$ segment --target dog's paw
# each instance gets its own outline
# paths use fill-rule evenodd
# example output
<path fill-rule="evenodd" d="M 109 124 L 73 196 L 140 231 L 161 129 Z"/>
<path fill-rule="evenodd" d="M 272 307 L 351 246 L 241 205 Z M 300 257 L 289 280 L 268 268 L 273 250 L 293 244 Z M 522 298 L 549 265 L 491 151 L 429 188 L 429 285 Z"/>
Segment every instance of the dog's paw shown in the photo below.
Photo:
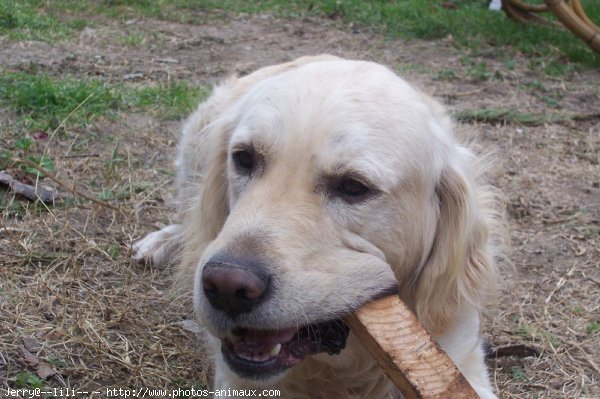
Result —
<path fill-rule="evenodd" d="M 180 243 L 181 224 L 173 224 L 165 227 L 160 230 L 150 233 L 140 240 L 134 243 L 131 247 L 132 258 L 139 262 L 145 262 L 155 266 L 159 266 L 167 262 Z"/>

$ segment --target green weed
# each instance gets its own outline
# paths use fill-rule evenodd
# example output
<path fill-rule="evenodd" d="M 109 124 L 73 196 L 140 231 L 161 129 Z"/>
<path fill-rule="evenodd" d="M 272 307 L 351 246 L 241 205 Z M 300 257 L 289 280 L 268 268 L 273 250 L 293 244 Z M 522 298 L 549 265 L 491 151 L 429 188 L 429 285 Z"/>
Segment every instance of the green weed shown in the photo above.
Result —
<path fill-rule="evenodd" d="M 64 18 L 53 9 L 53 2 L 46 2 L 38 0 L 0 0 L 0 35 L 5 35 L 14 40 L 36 40 L 51 41 L 62 40 L 72 37 L 73 33 L 81 30 L 87 25 L 87 21 L 81 18 Z M 45 12 L 39 12 L 41 8 Z"/>
<path fill-rule="evenodd" d="M 18 149 L 22 151 L 24 153 L 26 153 L 34 142 L 33 140 L 28 137 L 25 137 L 15 141 L 14 146 Z"/>
<path fill-rule="evenodd" d="M 4 170 L 8 168 L 12 163 L 13 159 L 13 155 L 11 151 L 7 149 L 3 149 L 0 153 L 0 170 Z"/>
<path fill-rule="evenodd" d="M 53 172 L 55 168 L 54 161 L 50 158 L 42 155 L 40 156 L 31 156 L 26 158 L 28 159 L 40 167 L 44 170 L 49 172 Z M 25 165 L 23 169 L 27 172 L 37 177 L 35 178 L 43 179 L 44 175 L 39 171 L 37 169 L 27 165 Z"/>
<path fill-rule="evenodd" d="M 18 161 L 18 159 L 26 159 L 43 169 L 49 172 L 53 172 L 55 168 L 53 160 L 45 155 L 28 155 L 30 148 L 35 142 L 26 136 L 15 141 L 12 149 L 3 149 L 0 153 L 0 171 L 12 166 L 18 166 L 21 170 L 34 176 L 38 179 L 43 179 L 45 176 L 34 167 Z"/>
<path fill-rule="evenodd" d="M 113 243 L 108 247 L 107 251 L 110 256 L 115 259 L 119 257 L 121 254 L 121 245 L 118 243 Z"/>
<path fill-rule="evenodd" d="M 566 115 L 558 113 L 544 113 L 540 114 L 524 112 L 511 109 L 476 109 L 472 110 L 465 110 L 454 113 L 454 117 L 458 120 L 464 122 L 493 123 L 500 123 L 504 124 L 513 123 L 524 125 L 534 126 L 541 125 L 545 123 L 555 123 L 575 119 Z"/>
<path fill-rule="evenodd" d="M 543 65 L 542 67 L 546 75 L 554 77 L 558 77 L 566 75 L 571 74 L 576 71 L 576 67 L 571 63 L 564 62 L 561 60 L 551 60 Z"/>
<path fill-rule="evenodd" d="M 594 321 L 587 326 L 586 331 L 588 335 L 592 335 L 599 331 L 600 331 L 600 323 Z"/>
<path fill-rule="evenodd" d="M 450 69 L 443 69 L 439 71 L 434 73 L 433 79 L 436 80 L 452 80 L 457 78 L 457 76 L 454 70 Z"/>
<path fill-rule="evenodd" d="M 520 381 L 524 381 L 527 379 L 524 370 L 520 367 L 511 367 L 511 374 L 514 380 Z"/>
<path fill-rule="evenodd" d="M 582 315 L 584 313 L 585 309 L 582 307 L 578 305 L 576 305 L 572 307 L 571 312 L 576 315 Z"/>
<path fill-rule="evenodd" d="M 209 90 L 203 87 L 196 87 L 188 85 L 185 81 L 172 81 L 166 84 L 160 84 L 153 86 L 142 87 L 138 89 L 130 91 L 126 96 L 125 103 L 134 109 L 142 109 L 148 112 L 153 112 L 166 119 L 179 119 L 190 113 L 197 105 L 200 100 L 208 96 Z"/>
<path fill-rule="evenodd" d="M 538 80 L 533 80 L 533 81 L 526 83 L 524 86 L 528 87 L 535 91 L 546 92 L 547 90 L 545 86 Z"/>
<path fill-rule="evenodd" d="M 29 371 L 22 371 L 17 375 L 16 384 L 19 388 L 33 389 L 38 388 L 43 388 L 43 380 L 34 374 Z"/>
<path fill-rule="evenodd" d="M 119 166 L 124 165 L 126 161 L 119 152 L 119 142 L 117 141 L 113 150 L 110 158 L 105 161 L 105 167 L 104 174 L 105 180 L 109 181 L 116 178 L 118 174 L 117 169 Z M 109 199 L 107 198 L 100 198 L 103 199 Z"/>
<path fill-rule="evenodd" d="M 137 47 L 141 45 L 144 42 L 145 38 L 144 33 L 140 32 L 134 32 L 122 36 L 119 41 L 124 45 L 128 46 Z"/>
<path fill-rule="evenodd" d="M 96 80 L 80 80 L 70 77 L 57 79 L 47 75 L 37 75 L 19 72 L 10 72 L 0 76 L 0 103 L 15 111 L 20 117 L 21 124 L 27 129 L 44 131 L 57 128 L 62 121 L 67 120 L 69 126 L 84 126 L 100 117 L 113 114 L 119 110 L 150 112 L 167 119 L 175 119 L 183 117 L 193 110 L 200 100 L 206 97 L 210 91 L 206 88 L 192 86 L 183 81 L 172 81 L 167 84 L 160 84 L 152 86 L 130 87 L 120 84 L 112 85 Z M 19 146 L 27 146 L 30 141 L 20 137 Z"/>
<path fill-rule="evenodd" d="M 483 81 L 487 80 L 494 75 L 489 71 L 486 62 L 478 62 L 471 65 L 467 72 L 467 74 L 476 80 Z"/>
<path fill-rule="evenodd" d="M 0 76 L 0 101 L 20 115 L 28 128 L 44 130 L 58 127 L 61 121 L 69 117 L 69 124 L 86 124 L 98 117 L 106 114 L 111 110 L 116 108 L 120 102 L 119 93 L 105 84 L 96 80 L 82 81 L 70 78 L 55 79 L 46 75 L 37 75 L 18 72 L 10 72 Z"/>
<path fill-rule="evenodd" d="M 98 195 L 98 199 L 104 201 L 109 201 L 115 199 L 115 195 L 112 189 L 103 188 Z"/>

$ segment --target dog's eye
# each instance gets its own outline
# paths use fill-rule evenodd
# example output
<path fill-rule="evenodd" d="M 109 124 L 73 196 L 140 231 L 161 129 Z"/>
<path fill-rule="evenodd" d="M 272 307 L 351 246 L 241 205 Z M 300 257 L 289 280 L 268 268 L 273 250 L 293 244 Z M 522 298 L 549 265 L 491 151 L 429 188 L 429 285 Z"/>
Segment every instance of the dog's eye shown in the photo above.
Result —
<path fill-rule="evenodd" d="M 256 157 L 254 151 L 248 150 L 240 150 L 233 153 L 232 157 L 235 165 L 238 171 L 243 174 L 250 174 L 254 170 L 256 162 Z"/>
<path fill-rule="evenodd" d="M 370 190 L 368 186 L 357 180 L 352 178 L 344 178 L 338 185 L 337 190 L 342 196 L 348 199 L 352 200 L 356 200 L 368 193 Z"/>

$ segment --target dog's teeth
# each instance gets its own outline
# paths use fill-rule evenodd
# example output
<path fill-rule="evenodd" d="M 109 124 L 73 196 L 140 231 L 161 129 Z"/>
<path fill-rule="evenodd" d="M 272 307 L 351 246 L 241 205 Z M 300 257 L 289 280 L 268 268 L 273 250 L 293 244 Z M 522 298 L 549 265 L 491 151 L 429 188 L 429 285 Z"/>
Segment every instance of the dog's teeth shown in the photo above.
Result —
<path fill-rule="evenodd" d="M 269 353 L 269 355 L 273 357 L 278 355 L 280 353 L 282 346 L 281 344 L 276 344 L 271 350 Z"/>

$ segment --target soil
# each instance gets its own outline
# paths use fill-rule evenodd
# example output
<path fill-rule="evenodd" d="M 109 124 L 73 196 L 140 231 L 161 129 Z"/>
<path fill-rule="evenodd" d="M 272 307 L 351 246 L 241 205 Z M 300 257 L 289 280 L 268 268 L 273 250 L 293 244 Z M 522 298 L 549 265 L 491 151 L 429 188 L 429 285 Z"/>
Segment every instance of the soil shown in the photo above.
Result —
<path fill-rule="evenodd" d="M 600 91 L 600 70 L 581 69 L 558 77 L 547 76 L 520 54 L 498 56 L 498 49 L 476 51 L 456 46 L 451 37 L 436 42 L 393 40 L 327 18 L 281 19 L 267 15 L 214 18 L 199 26 L 147 19 L 116 21 L 98 17 L 94 28 L 86 28 L 73 40 L 57 43 L 0 40 L 0 68 L 144 85 L 176 78 L 207 86 L 231 74 L 245 74 L 261 66 L 287 61 L 305 54 L 329 53 L 346 57 L 372 60 L 386 64 L 429 93 L 443 100 L 454 111 L 506 108 L 537 114 L 589 115 L 584 119 L 532 125 L 509 121 L 457 124 L 457 133 L 476 141 L 478 148 L 495 152 L 491 181 L 506 194 L 515 271 L 507 273 L 497 301 L 484 325 L 485 337 L 493 348 L 522 344 L 538 350 L 538 355 L 490 358 L 492 380 L 503 398 L 600 398 L 600 120 L 597 116 Z M 18 388 L 25 369 L 40 376 L 40 369 L 23 349 L 56 371 L 43 384 L 54 387 L 72 387 L 81 390 L 109 387 L 187 387 L 208 385 L 209 363 L 188 323 L 177 323 L 191 318 L 189 307 L 169 288 L 170 270 L 150 268 L 130 262 L 127 247 L 133 240 L 169 221 L 172 210 L 172 162 L 180 124 L 151 115 L 122 113 L 117 120 L 106 118 L 84 128 L 68 129 L 51 138 L 47 151 L 56 161 L 56 176 L 81 192 L 98 193 L 102 188 L 127 189 L 117 211 L 78 201 L 75 206 L 40 207 L 18 198 L 22 213 L 3 212 L 0 236 L 0 388 Z M 6 116 L 0 131 L 7 131 L 16 115 L 3 108 L 0 115 Z M 30 337 L 40 344 L 35 350 L 27 348 L 23 338 Z M 127 36 L 143 37 L 140 43 L 127 45 Z M 109 163 L 118 142 L 119 162 Z M 57 187 L 45 178 L 44 185 Z"/>

